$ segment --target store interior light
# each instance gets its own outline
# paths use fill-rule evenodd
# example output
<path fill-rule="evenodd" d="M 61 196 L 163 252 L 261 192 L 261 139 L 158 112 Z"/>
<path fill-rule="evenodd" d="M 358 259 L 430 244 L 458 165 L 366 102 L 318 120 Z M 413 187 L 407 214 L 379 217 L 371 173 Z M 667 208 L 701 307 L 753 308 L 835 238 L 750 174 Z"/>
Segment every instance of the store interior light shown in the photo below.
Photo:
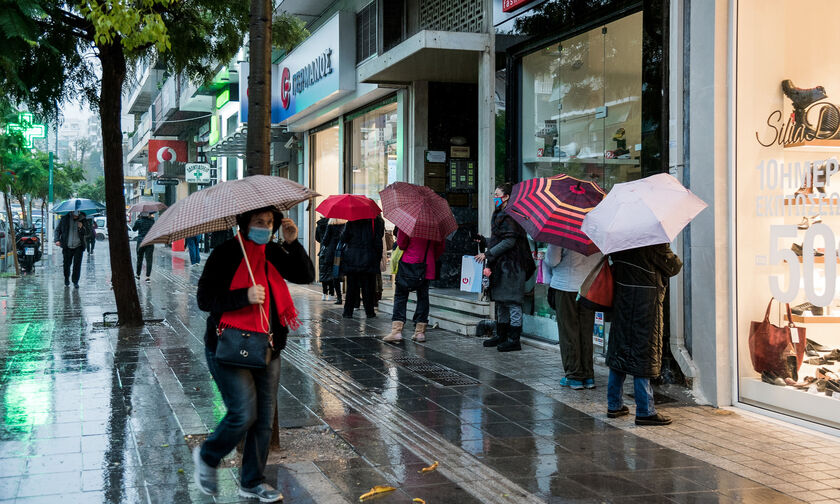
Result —
<path fill-rule="evenodd" d="M 216 109 L 220 108 L 230 101 L 230 93 L 229 88 L 227 88 L 216 97 Z"/>
<path fill-rule="evenodd" d="M 210 132 L 209 134 L 208 145 L 211 146 L 215 145 L 220 139 L 219 124 L 219 116 L 211 116 L 210 127 Z"/>

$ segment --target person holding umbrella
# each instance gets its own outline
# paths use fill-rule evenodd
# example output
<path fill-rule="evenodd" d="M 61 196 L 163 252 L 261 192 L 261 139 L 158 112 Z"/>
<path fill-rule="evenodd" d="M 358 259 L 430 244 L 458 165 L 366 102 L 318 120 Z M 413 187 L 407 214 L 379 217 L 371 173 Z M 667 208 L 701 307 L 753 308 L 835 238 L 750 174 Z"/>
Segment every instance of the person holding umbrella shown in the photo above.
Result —
<path fill-rule="evenodd" d="M 336 249 L 343 226 L 347 221 L 340 219 L 331 219 L 323 216 L 316 224 L 315 240 L 320 244 L 318 255 L 319 259 L 319 280 L 322 284 L 322 301 L 331 300 L 331 296 L 335 296 L 336 304 L 341 306 L 342 300 L 341 283 L 340 278 L 333 277 L 333 268 Z"/>
<path fill-rule="evenodd" d="M 153 260 L 154 246 L 153 244 L 141 246 L 143 240 L 154 224 L 154 221 L 148 211 L 142 211 L 132 227 L 132 230 L 138 233 L 136 245 L 136 255 L 137 257 L 135 278 L 139 280 L 141 273 L 144 259 L 146 263 L 146 276 L 145 281 L 149 284 Z"/>
<path fill-rule="evenodd" d="M 496 304 L 497 331 L 495 336 L 483 342 L 484 347 L 496 347 L 499 352 L 517 351 L 521 350 L 520 338 L 522 331 L 522 306 L 524 299 L 526 281 L 536 270 L 525 230 L 506 212 L 506 207 L 511 195 L 512 187 L 510 183 L 505 183 L 498 186 L 494 193 L 495 210 L 492 216 L 490 239 L 480 236 L 476 239 L 486 251 L 475 256 L 477 262 L 486 262 L 490 271 L 489 282 L 489 296 Z"/>
<path fill-rule="evenodd" d="M 79 289 L 79 284 L 82 258 L 87 246 L 87 241 L 92 235 L 90 223 L 85 217 L 85 213 L 79 210 L 75 210 L 62 216 L 56 228 L 56 246 L 62 247 L 63 259 L 64 285 L 69 287 L 71 279 L 71 266 L 72 268 L 72 281 L 74 288 Z"/>
<path fill-rule="evenodd" d="M 348 221 L 340 235 L 339 239 L 340 245 L 343 249 L 341 253 L 340 272 L 346 277 L 347 289 L 343 313 L 343 318 L 353 318 L 353 312 L 359 302 L 360 294 L 367 318 L 376 318 L 375 305 L 375 275 L 380 273 L 380 262 L 384 232 L 384 221 L 380 215 L 374 219 L 364 219 Z"/>
<path fill-rule="evenodd" d="M 194 453 L 199 487 L 206 494 L 216 494 L 215 467 L 244 437 L 245 443 L 242 460 L 240 496 L 259 498 L 262 502 L 274 502 L 282 499 L 282 495 L 265 481 L 265 470 L 278 389 L 280 368 L 279 355 L 285 344 L 288 331 L 298 326 L 297 313 L 285 281 L 301 284 L 311 283 L 314 279 L 314 267 L 302 245 L 297 240 L 297 229 L 292 219 L 286 219 L 273 206 L 246 212 L 235 217 L 239 228 L 239 236 L 214 249 L 199 280 L 197 294 L 199 309 L 209 312 L 205 337 L 205 351 L 209 369 L 221 393 L 228 412 L 209 437 Z M 245 330 L 262 331 L 258 307 L 264 307 L 268 313 L 270 331 L 273 335 L 273 349 L 270 362 L 264 370 L 238 367 L 218 362 L 215 355 L 219 327 L 233 327 Z M 271 237 L 280 228 L 284 244 L 272 242 Z M 256 285 L 249 278 L 249 266 L 253 273 Z M 242 247 L 246 251 L 247 259 L 243 258 Z"/>

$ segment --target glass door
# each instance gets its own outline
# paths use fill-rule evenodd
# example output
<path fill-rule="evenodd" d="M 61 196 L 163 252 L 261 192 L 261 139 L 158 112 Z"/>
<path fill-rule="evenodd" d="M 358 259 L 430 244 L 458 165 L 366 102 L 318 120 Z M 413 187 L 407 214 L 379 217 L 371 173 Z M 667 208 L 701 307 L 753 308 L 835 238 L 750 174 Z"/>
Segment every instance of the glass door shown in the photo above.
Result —
<path fill-rule="evenodd" d="M 312 259 L 316 267 L 316 278 L 319 274 L 317 257 L 319 250 L 319 245 L 315 240 L 316 223 L 322 216 L 316 212 L 316 208 L 327 196 L 342 193 L 340 183 L 340 158 L 339 127 L 336 125 L 319 131 L 310 135 L 310 173 L 311 187 L 321 195 L 312 200 L 310 207 L 310 250 L 313 255 Z"/>

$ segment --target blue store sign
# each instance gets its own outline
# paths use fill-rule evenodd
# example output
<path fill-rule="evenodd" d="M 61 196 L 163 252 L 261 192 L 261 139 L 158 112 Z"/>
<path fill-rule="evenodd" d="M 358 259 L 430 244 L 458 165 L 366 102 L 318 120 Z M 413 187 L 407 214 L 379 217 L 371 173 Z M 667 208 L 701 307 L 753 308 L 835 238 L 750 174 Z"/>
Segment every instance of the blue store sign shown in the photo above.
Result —
<path fill-rule="evenodd" d="M 355 90 L 356 81 L 355 68 L 355 25 L 353 13 L 338 12 L 277 65 L 272 66 L 271 120 L 273 124 L 283 123 L 323 106 Z M 240 66 L 240 120 L 247 123 L 248 111 L 247 83 L 248 75 L 248 64 L 243 62 Z"/>

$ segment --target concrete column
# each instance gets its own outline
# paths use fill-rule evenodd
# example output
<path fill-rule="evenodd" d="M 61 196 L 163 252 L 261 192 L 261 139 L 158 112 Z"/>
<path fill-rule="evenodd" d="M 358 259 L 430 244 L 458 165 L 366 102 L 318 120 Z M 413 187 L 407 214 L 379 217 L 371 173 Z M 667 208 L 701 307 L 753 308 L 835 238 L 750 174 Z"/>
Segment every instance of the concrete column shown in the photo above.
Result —
<path fill-rule="evenodd" d="M 478 191 L 479 233 L 485 236 L 490 236 L 490 222 L 493 210 L 492 201 L 490 197 L 495 185 L 495 69 L 494 38 L 491 33 L 488 45 L 478 58 L 479 71 L 478 76 L 478 97 L 479 101 L 478 112 Z"/>
<path fill-rule="evenodd" d="M 689 130 L 684 172 L 690 182 L 690 189 L 709 205 L 692 223 L 688 231 L 688 253 L 691 263 L 689 278 L 685 279 L 686 300 L 691 322 L 692 356 L 699 373 L 694 385 L 711 404 L 719 406 L 731 405 L 733 401 L 733 363 L 732 342 L 734 338 L 731 307 L 734 302 L 734 293 L 730 288 L 731 279 L 730 250 L 735 245 L 730 240 L 730 149 L 730 94 L 735 83 L 729 67 L 735 42 L 730 39 L 730 14 L 727 0 L 687 2 L 686 9 L 688 35 L 685 84 L 688 90 L 685 96 L 690 110 L 685 123 Z"/>
<path fill-rule="evenodd" d="M 397 129 L 396 133 L 397 143 L 397 171 L 396 180 L 401 181 L 406 181 L 408 174 L 407 161 L 409 152 L 408 149 L 408 134 L 410 117 L 408 112 L 410 108 L 410 94 L 408 89 L 401 89 L 397 91 Z"/>
<path fill-rule="evenodd" d="M 425 185 L 424 153 L 428 148 L 428 81 L 415 81 L 412 86 L 408 110 L 408 144 L 409 148 L 407 156 L 408 162 L 406 181 L 420 185 Z"/>

